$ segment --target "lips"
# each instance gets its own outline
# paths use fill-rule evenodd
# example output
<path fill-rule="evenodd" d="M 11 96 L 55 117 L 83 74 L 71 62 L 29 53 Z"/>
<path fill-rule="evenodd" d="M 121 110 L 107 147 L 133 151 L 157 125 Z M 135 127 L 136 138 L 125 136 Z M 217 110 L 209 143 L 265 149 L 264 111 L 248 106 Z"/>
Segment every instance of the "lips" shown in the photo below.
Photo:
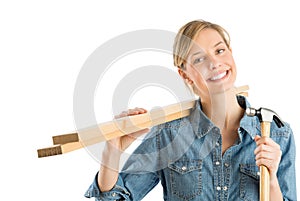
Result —
<path fill-rule="evenodd" d="M 209 78 L 210 81 L 216 81 L 220 80 L 226 76 L 228 72 L 229 71 L 225 71 L 223 72 L 218 74 L 213 76 L 214 77 Z"/>

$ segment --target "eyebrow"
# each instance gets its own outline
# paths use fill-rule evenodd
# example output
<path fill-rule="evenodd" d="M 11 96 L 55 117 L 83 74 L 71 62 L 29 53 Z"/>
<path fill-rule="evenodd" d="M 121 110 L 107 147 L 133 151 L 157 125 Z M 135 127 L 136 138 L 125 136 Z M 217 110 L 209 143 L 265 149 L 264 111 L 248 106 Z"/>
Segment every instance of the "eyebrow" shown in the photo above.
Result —
<path fill-rule="evenodd" d="M 221 44 L 225 42 L 221 41 L 217 43 L 213 46 L 216 47 Z"/>
<path fill-rule="evenodd" d="M 191 55 L 192 57 L 198 54 L 203 53 L 203 51 L 199 50 L 201 51 L 196 52 Z M 221 44 L 225 42 L 221 41 L 217 43 L 212 47 L 216 47 Z"/>
<path fill-rule="evenodd" d="M 191 55 L 192 57 L 198 54 L 203 53 L 203 51 L 197 51 L 199 52 L 195 52 L 195 53 Z"/>

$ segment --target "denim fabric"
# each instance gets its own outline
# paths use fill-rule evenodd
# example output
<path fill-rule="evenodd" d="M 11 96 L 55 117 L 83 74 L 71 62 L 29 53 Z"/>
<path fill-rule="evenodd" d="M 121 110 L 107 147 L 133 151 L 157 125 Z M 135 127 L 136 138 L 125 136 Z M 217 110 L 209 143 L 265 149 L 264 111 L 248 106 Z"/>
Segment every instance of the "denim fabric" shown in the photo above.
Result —
<path fill-rule="evenodd" d="M 111 191 L 107 192 L 100 192 L 97 182 L 97 176 L 92 184 L 86 192 L 85 196 L 89 198 L 94 196 L 96 200 L 140 200 L 160 182 L 164 190 L 163 198 L 167 201 L 217 201 L 222 200 L 237 201 L 241 200 L 252 201 L 259 200 L 259 169 L 256 165 L 254 151 L 256 144 L 254 140 L 255 135 L 261 135 L 260 128 L 260 123 L 258 118 L 244 115 L 240 122 L 240 126 L 238 130 L 238 140 L 222 156 L 222 140 L 220 131 L 205 115 L 201 110 L 201 104 L 198 100 L 190 115 L 187 117 L 153 127 L 139 147 L 134 152 L 127 161 L 119 175 L 117 183 Z M 292 131 L 288 123 L 284 123 L 284 127 L 278 128 L 273 122 L 271 125 L 271 138 L 281 146 L 282 153 L 282 157 L 277 174 L 280 186 L 283 194 L 284 200 L 296 201 L 295 160 L 295 144 Z M 249 107 L 249 104 L 244 97 L 237 97 L 240 104 L 243 108 Z"/>

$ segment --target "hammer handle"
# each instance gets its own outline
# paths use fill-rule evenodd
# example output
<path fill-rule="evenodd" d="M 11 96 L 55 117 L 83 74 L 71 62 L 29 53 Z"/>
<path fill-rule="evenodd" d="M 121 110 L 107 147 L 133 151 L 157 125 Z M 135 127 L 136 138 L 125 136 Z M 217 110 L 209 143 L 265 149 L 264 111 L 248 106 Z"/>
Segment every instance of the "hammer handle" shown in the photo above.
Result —
<path fill-rule="evenodd" d="M 270 201 L 270 175 L 267 167 L 263 166 L 260 166 L 260 201 Z M 261 122 L 261 127 L 262 137 L 270 137 L 270 122 Z"/>

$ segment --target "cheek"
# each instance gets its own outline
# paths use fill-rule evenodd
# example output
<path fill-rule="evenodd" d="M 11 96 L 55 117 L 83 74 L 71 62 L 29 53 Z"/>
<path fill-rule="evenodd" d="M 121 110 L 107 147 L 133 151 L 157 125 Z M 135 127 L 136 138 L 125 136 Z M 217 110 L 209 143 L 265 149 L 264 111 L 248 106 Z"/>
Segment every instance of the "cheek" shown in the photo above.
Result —
<path fill-rule="evenodd" d="M 237 73 L 237 69 L 234 61 L 232 57 L 231 56 L 230 60 L 227 61 L 230 61 L 226 64 L 229 65 L 231 68 L 231 76 L 229 82 L 232 84 L 234 84 L 235 80 L 236 82 Z"/>
<path fill-rule="evenodd" d="M 226 63 L 233 68 L 236 69 L 236 67 L 233 56 L 231 55 L 233 54 L 229 54 L 223 59 L 228 62 L 226 62 Z"/>
<path fill-rule="evenodd" d="M 204 71 L 197 70 L 192 68 L 189 72 L 189 76 L 192 81 L 193 81 L 194 85 L 197 89 L 198 90 L 202 91 L 203 89 L 207 89 L 207 83 L 204 77 L 206 72 Z"/>
<path fill-rule="evenodd" d="M 191 67 L 188 69 L 187 70 L 189 76 L 194 82 L 198 80 L 202 82 L 205 82 L 205 78 L 206 78 L 208 74 L 208 70 L 204 68 L 199 68 L 201 69 Z"/>
<path fill-rule="evenodd" d="M 233 60 L 230 64 L 232 71 L 232 73 L 235 80 L 237 73 L 237 69 L 234 61 Z"/>

